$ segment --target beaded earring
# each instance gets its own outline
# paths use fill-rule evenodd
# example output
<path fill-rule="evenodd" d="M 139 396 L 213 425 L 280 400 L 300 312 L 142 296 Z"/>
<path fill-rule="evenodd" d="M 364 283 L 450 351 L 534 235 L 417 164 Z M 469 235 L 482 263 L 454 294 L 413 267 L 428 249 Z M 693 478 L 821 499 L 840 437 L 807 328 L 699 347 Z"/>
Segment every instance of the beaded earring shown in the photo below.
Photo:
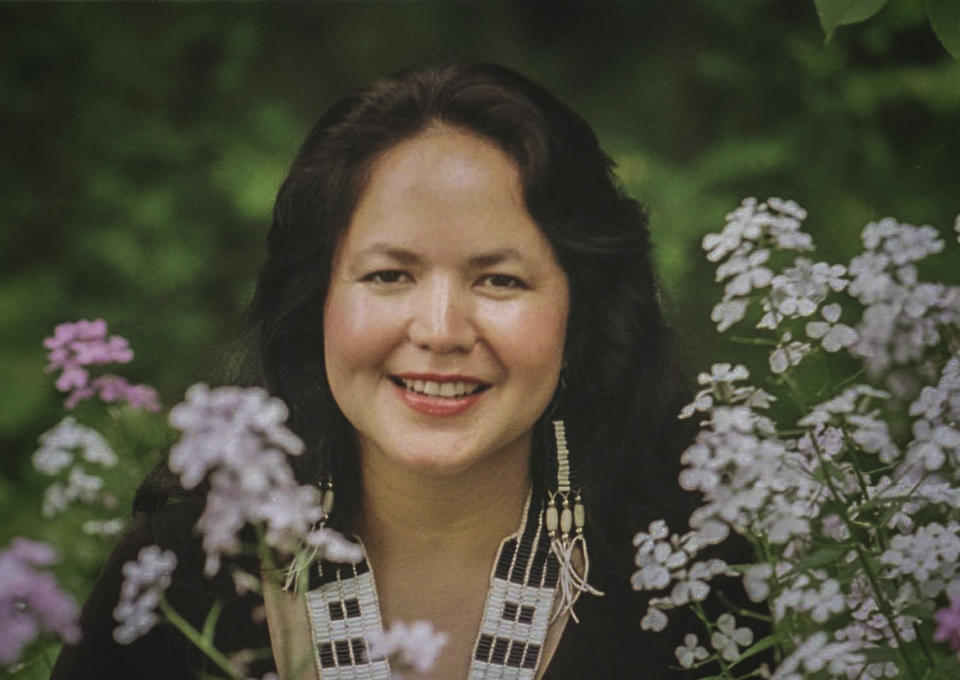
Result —
<path fill-rule="evenodd" d="M 307 588 L 310 567 L 317 561 L 318 548 L 314 546 L 304 545 L 297 552 L 286 569 L 283 589 L 287 591 L 292 590 L 297 593 L 304 592 Z M 322 530 L 333 509 L 334 503 L 334 489 L 332 475 L 326 475 L 318 484 L 320 491 L 320 504 L 322 511 L 322 516 L 315 526 L 314 531 Z"/>
<path fill-rule="evenodd" d="M 600 597 L 603 593 L 588 583 L 590 561 L 584 532 L 585 511 L 580 490 L 571 490 L 569 453 L 564 422 L 560 419 L 552 421 L 556 448 L 556 487 L 547 491 L 544 522 L 550 541 L 551 551 L 558 560 L 560 567 L 558 582 L 559 600 L 554 619 L 568 611 L 575 622 L 580 622 L 572 608 L 583 592 Z M 578 546 L 583 558 L 583 574 L 579 573 L 574 562 Z"/>

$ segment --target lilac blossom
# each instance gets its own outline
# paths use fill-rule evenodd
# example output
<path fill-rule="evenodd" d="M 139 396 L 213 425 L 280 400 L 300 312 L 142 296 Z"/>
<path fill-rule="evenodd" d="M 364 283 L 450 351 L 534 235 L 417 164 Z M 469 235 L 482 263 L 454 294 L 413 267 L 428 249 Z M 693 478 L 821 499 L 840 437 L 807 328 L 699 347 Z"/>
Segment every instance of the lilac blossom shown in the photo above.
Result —
<path fill-rule="evenodd" d="M 113 630 L 113 637 L 119 644 L 128 644 L 147 633 L 160 619 L 156 609 L 171 581 L 171 575 L 177 564 L 176 555 L 170 550 L 162 551 L 157 545 L 149 545 L 139 551 L 137 559 L 126 562 L 122 568 L 124 579 L 121 588 L 119 601 L 113 612 L 115 620 L 120 624 Z"/>
<path fill-rule="evenodd" d="M 939 642 L 946 642 L 953 652 L 960 652 L 960 598 L 955 598 L 951 600 L 949 607 L 942 608 L 934 613 L 934 620 L 936 624 L 936 628 L 933 639 Z M 960 218 L 957 223 L 960 224 Z"/>
<path fill-rule="evenodd" d="M 169 468 L 180 476 L 181 484 L 188 489 L 193 488 L 208 476 L 210 485 L 205 508 L 197 526 L 203 535 L 203 546 L 207 556 L 205 572 L 212 576 L 219 568 L 221 554 L 234 554 L 240 547 L 238 532 L 247 523 L 261 524 L 265 529 L 264 539 L 268 545 L 287 553 L 293 552 L 323 515 L 318 490 L 313 486 L 298 485 L 287 462 L 287 455 L 301 455 L 304 445 L 284 424 L 288 412 L 283 403 L 259 388 L 220 387 L 212 390 L 202 383 L 187 390 L 186 400 L 172 409 L 169 422 L 182 433 L 180 441 L 171 449 Z"/>
<path fill-rule="evenodd" d="M 392 624 L 389 630 L 381 632 L 370 640 L 369 654 L 371 659 L 387 659 L 391 662 L 392 676 L 403 678 L 409 670 L 422 675 L 430 670 L 449 638 L 446 633 L 436 631 L 429 621 L 415 621 L 408 624 L 398 620 Z"/>
<path fill-rule="evenodd" d="M 105 402 L 125 402 L 134 408 L 141 408 L 151 411 L 159 411 L 160 407 L 155 390 L 147 385 L 130 385 L 124 378 L 113 375 L 104 375 L 91 380 L 87 366 L 129 363 L 133 358 L 133 353 L 124 337 L 114 335 L 108 336 L 107 323 L 102 319 L 88 320 L 82 319 L 76 322 L 59 324 L 54 331 L 54 335 L 44 340 L 44 346 L 49 350 L 47 372 L 60 371 L 55 385 L 59 391 L 69 393 L 65 403 L 66 408 L 73 409 L 80 401 L 97 396 Z"/>
<path fill-rule="evenodd" d="M 23 648 L 43 633 L 53 633 L 68 644 L 76 644 L 80 638 L 80 629 L 77 623 L 78 609 L 74 602 L 59 586 L 51 573 L 43 569 L 57 562 L 56 552 L 50 545 L 19 537 L 0 553 L 0 666 L 8 666 L 17 661 Z"/>

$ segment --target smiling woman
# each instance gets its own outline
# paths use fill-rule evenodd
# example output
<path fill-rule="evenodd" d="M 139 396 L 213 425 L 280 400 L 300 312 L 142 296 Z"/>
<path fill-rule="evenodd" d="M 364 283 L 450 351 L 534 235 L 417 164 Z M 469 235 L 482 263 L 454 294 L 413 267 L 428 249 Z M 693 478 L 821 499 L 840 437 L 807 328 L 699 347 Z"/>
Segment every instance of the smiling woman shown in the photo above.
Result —
<path fill-rule="evenodd" d="M 190 677 L 204 667 L 171 630 L 156 630 L 125 648 L 103 640 L 104 614 L 118 563 L 141 544 L 176 539 L 181 566 L 167 597 L 199 625 L 214 596 L 226 602 L 216 641 L 227 649 L 272 648 L 251 670 L 279 669 L 284 678 L 389 678 L 392 664 L 369 653 L 384 629 L 403 621 L 427 620 L 447 635 L 431 674 L 443 679 L 629 677 L 683 677 L 670 666 L 681 631 L 667 641 L 639 628 L 646 598 L 629 589 L 633 532 L 656 517 L 681 518 L 690 503 L 676 488 L 677 455 L 687 439 L 675 416 L 684 400 L 673 345 L 659 308 L 645 214 L 617 188 L 610 162 L 587 124 L 539 86 L 503 66 L 458 63 L 407 71 L 381 80 L 336 102 L 311 131 L 279 192 L 264 266 L 250 307 L 241 381 L 264 386 L 290 406 L 290 427 L 305 442 L 306 452 L 293 463 L 301 483 L 336 485 L 337 499 L 327 523 L 356 539 L 365 555 L 358 565 L 313 564 L 306 592 L 268 593 L 265 615 L 251 622 L 257 602 L 195 576 L 200 549 L 188 539 L 198 502 L 172 504 L 163 473 L 146 482 L 139 495 L 140 529 L 123 541 L 84 613 L 85 643 L 62 654 L 55 677 Z"/>

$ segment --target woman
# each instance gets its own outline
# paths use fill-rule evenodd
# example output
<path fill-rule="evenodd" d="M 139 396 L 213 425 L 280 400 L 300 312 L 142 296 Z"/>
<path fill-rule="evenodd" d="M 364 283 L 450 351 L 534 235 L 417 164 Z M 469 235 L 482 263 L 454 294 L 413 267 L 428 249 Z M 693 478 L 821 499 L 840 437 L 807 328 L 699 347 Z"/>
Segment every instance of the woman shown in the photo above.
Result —
<path fill-rule="evenodd" d="M 213 599 L 227 600 L 216 638 L 222 649 L 273 648 L 249 672 L 263 673 L 290 648 L 310 648 L 309 630 L 316 636 L 315 673 L 323 677 L 376 677 L 385 670 L 366 654 L 370 627 L 425 618 L 450 636 L 431 674 L 434 678 L 680 677 L 671 669 L 677 635 L 641 632 L 642 597 L 629 589 L 633 532 L 660 516 L 681 527 L 688 502 L 676 487 L 677 456 L 685 437 L 674 417 L 684 400 L 670 336 L 660 313 L 644 212 L 616 187 L 611 164 L 587 124 L 542 88 L 503 66 L 458 63 L 409 71 L 381 80 L 334 103 L 309 135 L 277 197 L 267 256 L 251 306 L 243 382 L 263 385 L 290 406 L 290 427 L 306 442 L 308 454 L 292 462 L 302 483 L 334 482 L 337 496 L 328 525 L 360 538 L 367 554 L 360 568 L 329 565 L 312 575 L 309 617 L 291 594 L 268 597 L 266 615 L 250 621 L 255 598 L 234 596 L 229 583 L 202 579 L 200 550 L 190 532 L 202 500 L 178 491 L 162 470 L 138 494 L 136 524 L 108 564 L 84 612 L 85 642 L 62 653 L 54 677 L 190 677 L 206 666 L 183 639 L 163 627 L 125 648 L 108 639 L 120 565 L 148 542 L 176 549 L 180 563 L 168 598 L 199 624 Z M 334 640 L 352 608 L 361 607 L 374 623 Z M 343 596 L 346 582 L 359 595 Z"/>

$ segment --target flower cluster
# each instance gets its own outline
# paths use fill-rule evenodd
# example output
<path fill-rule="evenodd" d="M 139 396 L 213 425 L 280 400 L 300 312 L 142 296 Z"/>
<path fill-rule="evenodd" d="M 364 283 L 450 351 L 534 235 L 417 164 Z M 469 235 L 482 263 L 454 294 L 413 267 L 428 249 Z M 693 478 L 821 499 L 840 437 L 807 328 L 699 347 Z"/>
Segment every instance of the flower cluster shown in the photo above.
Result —
<path fill-rule="evenodd" d="M 702 493 L 702 502 L 690 517 L 690 533 L 672 535 L 659 520 L 638 535 L 634 588 L 655 591 L 641 626 L 657 631 L 667 626 L 667 611 L 689 601 L 707 626 L 714 652 L 708 652 L 691 633 L 675 652 L 681 667 L 694 667 L 717 660 L 726 679 L 727 666 L 755 656 L 753 633 L 725 618 L 710 624 L 699 605 L 711 592 L 713 576 L 738 572 L 750 601 L 765 605 L 751 615 L 770 620 L 782 660 L 774 672 L 756 670 L 772 679 L 922 677 L 924 670 L 960 674 L 960 660 L 934 642 L 960 646 L 960 418 L 960 287 L 920 281 L 918 262 L 943 250 L 944 242 L 933 227 L 916 227 L 888 219 L 866 225 L 861 236 L 865 251 L 843 266 L 782 252 L 812 252 L 813 241 L 800 230 L 806 213 L 791 201 L 749 199 L 728 217 L 723 232 L 705 236 L 703 246 L 725 290 L 711 317 L 721 332 L 748 318 L 769 346 L 769 379 L 754 387 L 747 367 L 717 364 L 697 378 L 701 389 L 679 415 L 700 418 L 701 432 L 682 455 L 681 488 Z M 759 559 L 753 564 L 693 571 L 700 550 L 733 532 L 753 543 Z M 804 393 L 809 378 L 790 374 L 818 357 L 821 377 L 834 375 L 829 356 L 842 351 L 863 365 L 866 380 L 857 384 L 838 375 L 836 387 L 820 384 Z M 794 406 L 777 410 L 782 423 L 771 415 L 774 400 Z M 923 623 L 936 621 L 936 633 Z"/>
<path fill-rule="evenodd" d="M 47 371 L 60 371 L 55 384 L 59 391 L 69 393 L 65 403 L 66 408 L 72 409 L 81 401 L 95 396 L 106 402 L 125 402 L 134 408 L 141 408 L 151 411 L 159 411 L 160 407 L 155 390 L 147 385 L 131 385 L 125 379 L 115 375 L 103 375 L 92 379 L 86 367 L 114 363 L 125 364 L 132 360 L 133 354 L 125 338 L 116 335 L 108 336 L 107 324 L 101 319 L 90 321 L 83 319 L 76 322 L 64 323 L 55 327 L 54 336 L 44 339 L 44 346 L 49 350 Z"/>
<path fill-rule="evenodd" d="M 104 438 L 94 429 L 79 424 L 73 417 L 69 416 L 40 436 L 40 447 L 33 455 L 33 465 L 39 471 L 50 476 L 59 477 L 45 491 L 42 503 L 42 513 L 44 517 L 51 517 L 60 513 L 76 502 L 99 505 L 112 510 L 116 502 L 112 494 L 106 492 L 103 478 L 91 472 L 90 465 L 109 469 L 117 463 L 117 456 Z M 118 533 L 123 527 L 123 521 L 115 517 L 108 520 L 92 520 L 84 524 L 85 533 L 108 535 Z"/>
<path fill-rule="evenodd" d="M 408 624 L 400 621 L 393 623 L 390 629 L 371 639 L 369 653 L 372 659 L 385 658 L 391 662 L 392 677 L 402 679 L 410 670 L 420 675 L 428 672 L 448 640 L 448 634 L 435 631 L 431 623 L 427 621 L 415 621 Z"/>
<path fill-rule="evenodd" d="M 293 552 L 323 515 L 318 490 L 314 487 L 297 484 L 286 456 L 302 454 L 303 444 L 285 425 L 287 410 L 284 404 L 259 388 L 220 387 L 212 390 L 204 384 L 196 384 L 187 391 L 185 401 L 171 409 L 169 421 L 183 436 L 170 452 L 169 468 L 180 476 L 181 484 L 188 489 L 194 488 L 206 477 L 210 483 L 205 508 L 197 526 L 203 535 L 203 546 L 207 556 L 205 571 L 210 576 L 218 571 L 221 554 L 234 554 L 240 547 L 238 533 L 248 522 L 265 527 L 264 541 L 269 545 L 286 553 Z"/>
<path fill-rule="evenodd" d="M 7 548 L 0 552 L 0 666 L 9 666 L 17 661 L 23 648 L 43 632 L 51 632 L 68 644 L 76 644 L 80 638 L 80 629 L 77 623 L 78 609 L 72 599 L 62 591 L 52 574 L 42 569 L 57 562 L 56 552 L 51 546 L 24 538 L 15 538 Z"/>
<path fill-rule="evenodd" d="M 113 612 L 115 620 L 120 624 L 114 629 L 113 636 L 119 644 L 127 644 L 147 633 L 159 620 L 159 616 L 155 611 L 171 581 L 171 575 L 177 564 L 176 555 L 170 550 L 163 551 L 155 544 L 143 548 L 139 551 L 137 560 L 126 562 L 122 568 L 124 579 L 121 589 L 119 602 Z"/>

